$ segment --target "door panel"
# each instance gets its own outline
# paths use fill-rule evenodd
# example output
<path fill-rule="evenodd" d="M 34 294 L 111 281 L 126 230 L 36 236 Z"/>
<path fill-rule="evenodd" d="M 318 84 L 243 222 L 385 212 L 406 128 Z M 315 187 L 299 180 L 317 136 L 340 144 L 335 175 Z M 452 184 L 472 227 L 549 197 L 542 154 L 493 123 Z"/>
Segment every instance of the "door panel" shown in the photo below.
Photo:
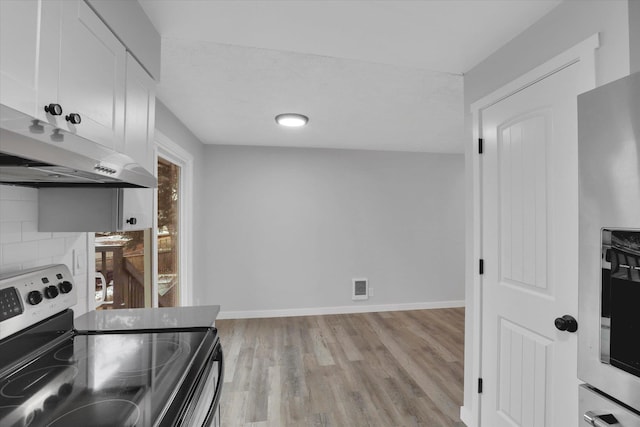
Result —
<path fill-rule="evenodd" d="M 39 47 L 39 25 L 41 17 L 41 2 L 34 0 L 13 0 L 9 1 L 3 0 L 0 4 L 0 51 L 2 55 L 0 63 L 0 101 L 4 104 L 27 114 L 34 115 L 36 111 L 37 70 Z"/>
<path fill-rule="evenodd" d="M 500 348 L 498 412 L 504 420 L 518 426 L 544 426 L 544 418 L 538 414 L 545 414 L 545 403 L 547 399 L 545 386 L 548 373 L 550 340 L 534 331 L 521 327 L 505 319 L 500 319 Z"/>
<path fill-rule="evenodd" d="M 546 274 L 547 225 L 546 216 L 546 190 L 545 159 L 549 121 L 548 114 L 542 111 L 499 127 L 499 132 L 497 154 L 500 159 L 501 186 L 500 190 L 501 224 L 501 276 L 503 281 L 527 287 L 531 290 L 538 288 L 545 289 L 547 285 Z"/>
<path fill-rule="evenodd" d="M 482 110 L 482 134 L 485 141 L 485 152 L 482 157 L 482 182 L 483 254 L 485 270 L 482 282 L 483 314 L 482 376 L 481 425 L 489 427 L 512 426 L 577 426 L 577 335 L 558 331 L 554 325 L 555 318 L 566 314 L 577 315 L 577 221 L 577 94 L 589 87 L 580 76 L 580 66 L 575 63 Z"/>
<path fill-rule="evenodd" d="M 124 120 L 125 62 L 126 56 L 124 47 L 88 6 L 84 1 L 64 1 L 63 6 L 63 16 L 60 52 L 59 102 L 65 110 L 65 114 L 72 113 L 81 114 L 81 124 L 75 125 L 65 122 L 61 125 L 67 130 L 80 135 L 111 148 L 123 138 Z"/>

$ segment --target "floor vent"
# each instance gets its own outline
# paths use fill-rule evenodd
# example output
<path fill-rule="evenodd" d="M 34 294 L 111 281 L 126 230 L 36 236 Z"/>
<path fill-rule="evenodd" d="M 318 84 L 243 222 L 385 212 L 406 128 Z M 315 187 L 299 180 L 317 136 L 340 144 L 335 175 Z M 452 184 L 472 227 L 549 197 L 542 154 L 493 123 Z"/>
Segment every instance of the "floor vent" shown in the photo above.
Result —
<path fill-rule="evenodd" d="M 353 284 L 352 293 L 352 300 L 367 300 L 369 297 L 369 290 L 368 279 L 364 278 L 352 279 Z"/>

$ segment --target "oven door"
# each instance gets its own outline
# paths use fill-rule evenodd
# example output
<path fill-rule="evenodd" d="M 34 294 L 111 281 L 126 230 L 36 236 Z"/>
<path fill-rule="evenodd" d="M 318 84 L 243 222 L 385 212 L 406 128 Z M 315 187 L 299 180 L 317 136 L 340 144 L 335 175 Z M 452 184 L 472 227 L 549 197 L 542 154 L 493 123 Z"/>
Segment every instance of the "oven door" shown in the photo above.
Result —
<path fill-rule="evenodd" d="M 640 378 L 640 348 L 637 341 L 640 336 L 640 312 L 637 305 L 640 300 L 640 231 L 626 230 L 606 230 L 602 230 L 603 238 L 603 251 L 605 255 L 603 260 L 601 296 L 602 300 L 601 315 L 601 361 L 611 365 Z"/>
<path fill-rule="evenodd" d="M 222 388 L 224 372 L 224 358 L 222 348 L 218 342 L 203 371 L 192 399 L 187 410 L 188 418 L 184 424 L 190 427 L 212 426 L 216 427 L 220 426 L 220 416 L 219 405 Z"/>

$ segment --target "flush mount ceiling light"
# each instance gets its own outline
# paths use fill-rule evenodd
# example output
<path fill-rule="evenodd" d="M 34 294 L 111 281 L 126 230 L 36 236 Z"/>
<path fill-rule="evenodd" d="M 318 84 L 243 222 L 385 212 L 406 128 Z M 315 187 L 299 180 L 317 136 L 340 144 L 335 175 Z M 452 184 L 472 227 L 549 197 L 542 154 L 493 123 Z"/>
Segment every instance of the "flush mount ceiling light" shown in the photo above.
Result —
<path fill-rule="evenodd" d="M 275 117 L 276 122 L 282 126 L 291 127 L 300 127 L 306 125 L 310 119 L 306 116 L 301 114 L 293 113 L 286 113 L 284 114 L 280 114 Z"/>

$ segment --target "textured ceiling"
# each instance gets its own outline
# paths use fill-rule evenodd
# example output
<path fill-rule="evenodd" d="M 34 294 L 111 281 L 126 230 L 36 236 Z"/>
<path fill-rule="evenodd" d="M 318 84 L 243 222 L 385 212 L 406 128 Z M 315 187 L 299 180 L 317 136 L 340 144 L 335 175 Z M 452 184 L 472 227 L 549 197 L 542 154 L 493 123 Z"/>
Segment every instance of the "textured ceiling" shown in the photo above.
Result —
<path fill-rule="evenodd" d="M 204 143 L 441 152 L 463 152 L 463 132 L 462 74 L 508 41 L 558 4 L 560 0 L 360 1 L 203 1 L 139 0 L 163 38 L 161 81 L 158 88 L 158 96 Z M 303 129 L 286 129 L 275 125 L 274 116 L 284 112 L 299 112 L 310 116 L 310 124 Z"/>

